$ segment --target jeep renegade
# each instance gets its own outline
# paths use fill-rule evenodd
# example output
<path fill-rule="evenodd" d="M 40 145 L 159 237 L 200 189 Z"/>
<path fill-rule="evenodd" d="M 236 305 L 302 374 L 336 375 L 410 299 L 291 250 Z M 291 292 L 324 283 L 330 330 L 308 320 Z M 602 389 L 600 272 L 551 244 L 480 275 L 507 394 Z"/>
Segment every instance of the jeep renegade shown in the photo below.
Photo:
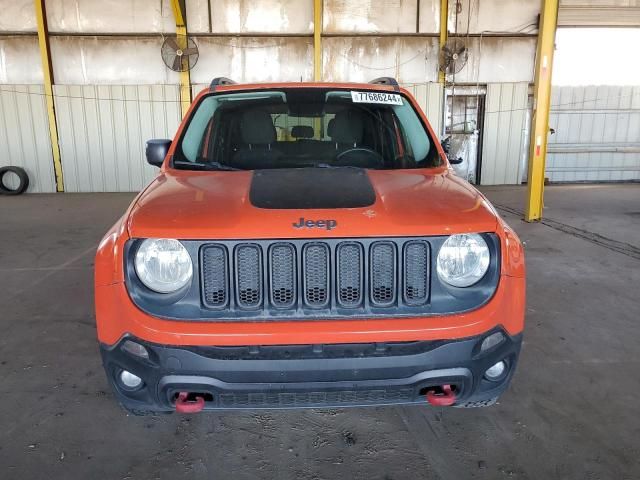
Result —
<path fill-rule="evenodd" d="M 160 167 L 158 176 L 144 189 L 100 243 L 94 265 L 97 331 L 106 375 L 120 403 L 133 413 L 241 409 L 355 406 L 420 403 L 461 407 L 492 405 L 511 381 L 521 347 L 525 305 L 525 270 L 522 244 L 481 193 L 453 174 L 447 156 L 415 99 L 391 78 L 378 79 L 369 84 L 313 83 L 239 84 L 220 77 L 196 98 L 173 139 L 147 142 L 147 162 Z"/>

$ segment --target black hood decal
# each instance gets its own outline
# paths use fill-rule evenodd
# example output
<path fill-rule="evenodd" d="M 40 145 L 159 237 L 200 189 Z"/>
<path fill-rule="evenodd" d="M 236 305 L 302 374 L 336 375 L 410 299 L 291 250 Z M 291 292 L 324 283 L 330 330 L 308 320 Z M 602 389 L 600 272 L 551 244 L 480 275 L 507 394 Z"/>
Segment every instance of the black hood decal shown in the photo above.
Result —
<path fill-rule="evenodd" d="M 319 209 L 358 208 L 370 206 L 375 202 L 376 196 L 373 187 L 365 170 L 357 168 L 301 168 L 297 169 L 273 169 L 256 171 L 253 176 L 250 191 L 250 200 L 253 206 L 266 209 Z"/>

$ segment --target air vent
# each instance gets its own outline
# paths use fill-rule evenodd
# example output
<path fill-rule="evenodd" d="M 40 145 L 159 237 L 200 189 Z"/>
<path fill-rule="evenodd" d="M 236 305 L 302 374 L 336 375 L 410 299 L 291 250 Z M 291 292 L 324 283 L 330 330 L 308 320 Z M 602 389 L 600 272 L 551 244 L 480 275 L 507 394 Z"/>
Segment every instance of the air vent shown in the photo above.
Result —
<path fill-rule="evenodd" d="M 405 245 L 404 252 L 404 301 L 409 305 L 421 305 L 427 302 L 429 289 L 429 247 L 427 243 L 423 241 L 410 241 Z"/>
<path fill-rule="evenodd" d="M 227 306 L 228 302 L 228 268 L 227 253 L 224 246 L 216 245 L 206 246 L 203 250 L 203 289 L 204 303 L 210 308 L 223 308 Z"/>
<path fill-rule="evenodd" d="M 261 251 L 259 246 L 251 244 L 242 244 L 237 247 L 235 252 L 236 258 L 236 300 L 239 307 L 246 309 L 251 309 L 259 307 L 262 302 L 262 272 Z"/>
<path fill-rule="evenodd" d="M 305 302 L 309 307 L 318 308 L 326 307 L 329 302 L 329 247 L 325 244 L 314 243 L 306 245 L 303 252 L 304 266 L 304 298 Z"/>
<path fill-rule="evenodd" d="M 362 273 L 363 255 L 361 245 L 356 243 L 340 243 L 337 248 L 337 298 L 340 305 L 347 308 L 360 306 L 363 299 L 363 277 Z"/>
<path fill-rule="evenodd" d="M 387 307 L 394 303 L 396 296 L 396 254 L 395 245 L 390 242 L 375 242 L 371 248 L 371 303 L 377 307 Z"/>
<path fill-rule="evenodd" d="M 292 244 L 277 244 L 271 246 L 269 259 L 270 279 L 270 298 L 271 304 L 277 308 L 291 308 L 295 304 L 296 294 L 296 283 L 295 250 Z"/>

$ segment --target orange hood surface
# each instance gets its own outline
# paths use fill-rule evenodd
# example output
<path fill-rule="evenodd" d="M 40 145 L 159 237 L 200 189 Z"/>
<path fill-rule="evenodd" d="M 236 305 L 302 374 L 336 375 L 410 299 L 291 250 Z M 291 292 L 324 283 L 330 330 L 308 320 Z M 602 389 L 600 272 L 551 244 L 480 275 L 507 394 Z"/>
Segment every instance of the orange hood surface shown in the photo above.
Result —
<path fill-rule="evenodd" d="M 413 236 L 446 235 L 457 233 L 497 231 L 497 218 L 494 209 L 483 196 L 465 181 L 442 169 L 372 170 L 365 171 L 375 194 L 375 200 L 371 205 L 355 208 L 273 209 L 256 207 L 251 203 L 250 194 L 254 171 L 220 171 L 206 172 L 168 169 L 161 173 L 139 197 L 130 214 L 127 225 L 131 238 L 224 239 L 333 238 L 376 236 Z M 321 221 L 319 226 L 294 228 L 301 220 Z"/>

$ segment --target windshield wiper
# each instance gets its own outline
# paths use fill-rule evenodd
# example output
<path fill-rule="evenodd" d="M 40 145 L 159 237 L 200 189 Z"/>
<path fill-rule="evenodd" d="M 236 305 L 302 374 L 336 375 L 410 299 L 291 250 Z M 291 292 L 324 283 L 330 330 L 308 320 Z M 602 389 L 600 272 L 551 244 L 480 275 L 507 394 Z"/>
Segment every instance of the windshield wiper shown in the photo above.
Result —
<path fill-rule="evenodd" d="M 174 166 L 184 167 L 188 167 L 188 169 L 198 170 L 215 171 L 238 171 L 243 169 L 241 169 L 222 164 L 218 162 L 196 162 L 182 161 L 176 160 L 173 162 Z"/>
<path fill-rule="evenodd" d="M 352 166 L 354 165 L 333 165 L 325 163 L 317 163 L 319 164 L 315 164 L 311 165 L 311 168 L 316 168 L 337 169 L 342 169 L 346 168 L 359 169 L 362 167 Z"/>

